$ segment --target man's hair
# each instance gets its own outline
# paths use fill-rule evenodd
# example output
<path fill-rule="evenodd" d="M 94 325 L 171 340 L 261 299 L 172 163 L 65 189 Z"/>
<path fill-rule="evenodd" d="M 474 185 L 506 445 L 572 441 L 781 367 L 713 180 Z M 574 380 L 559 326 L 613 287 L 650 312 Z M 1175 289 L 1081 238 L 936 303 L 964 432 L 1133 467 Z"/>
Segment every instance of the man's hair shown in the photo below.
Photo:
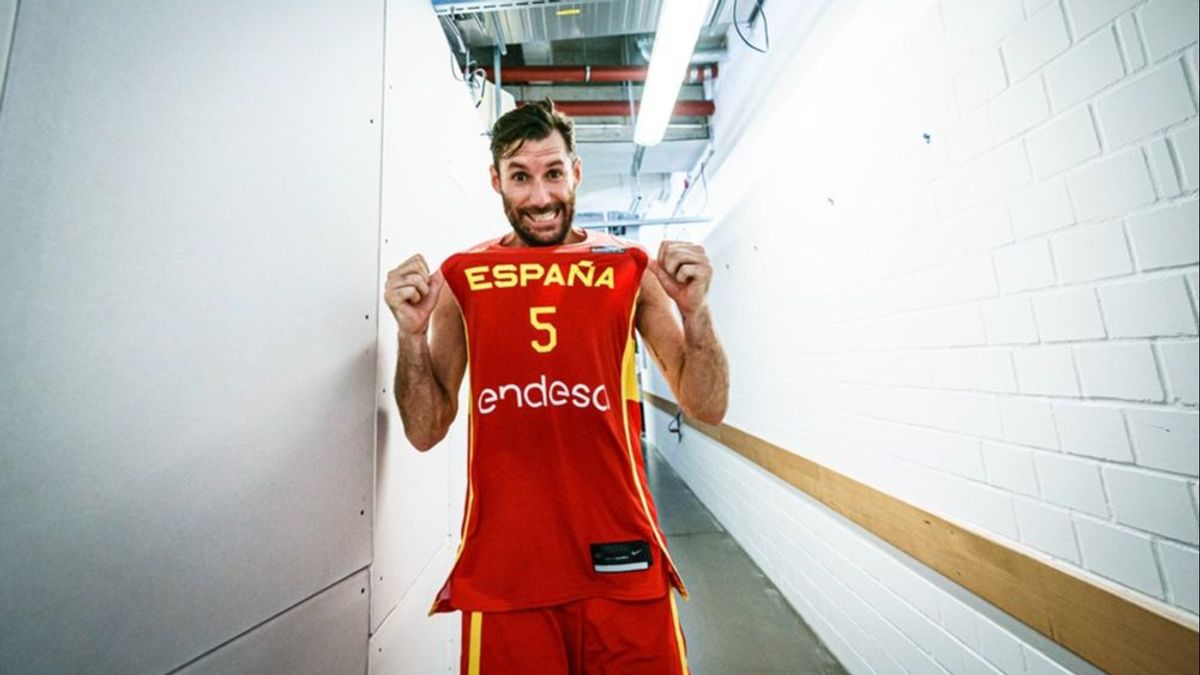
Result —
<path fill-rule="evenodd" d="M 499 169 L 501 159 L 517 153 L 527 140 L 543 140 L 556 130 L 560 133 L 565 143 L 568 154 L 573 160 L 576 156 L 573 120 L 556 110 L 552 101 L 548 98 L 541 101 L 532 102 L 506 113 L 497 120 L 491 129 L 491 149 L 494 165 Z"/>

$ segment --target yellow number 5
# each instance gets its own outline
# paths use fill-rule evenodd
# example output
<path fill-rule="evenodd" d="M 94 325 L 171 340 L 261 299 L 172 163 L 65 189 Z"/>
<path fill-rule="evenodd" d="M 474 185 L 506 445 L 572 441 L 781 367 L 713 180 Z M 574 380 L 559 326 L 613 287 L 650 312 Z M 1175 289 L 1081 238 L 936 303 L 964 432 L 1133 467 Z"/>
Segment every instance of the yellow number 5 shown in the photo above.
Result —
<path fill-rule="evenodd" d="M 539 320 L 539 316 L 545 314 L 554 314 L 556 311 L 556 307 L 530 307 L 530 321 L 534 328 L 548 333 L 548 338 L 546 342 L 542 343 L 536 340 L 531 341 L 532 348 L 539 353 L 547 353 L 553 350 L 557 343 L 557 334 L 556 327 L 552 324 Z"/>

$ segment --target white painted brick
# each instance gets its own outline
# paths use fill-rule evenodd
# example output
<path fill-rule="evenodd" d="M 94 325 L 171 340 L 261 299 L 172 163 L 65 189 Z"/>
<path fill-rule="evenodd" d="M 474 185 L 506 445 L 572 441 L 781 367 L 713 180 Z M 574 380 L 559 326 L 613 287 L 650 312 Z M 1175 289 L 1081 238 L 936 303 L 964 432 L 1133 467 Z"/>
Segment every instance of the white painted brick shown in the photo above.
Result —
<path fill-rule="evenodd" d="M 1030 241 L 1016 244 L 999 249 L 993 254 L 1000 289 L 1006 293 L 1010 293 L 1052 286 L 1055 282 L 1054 268 L 1048 244 L 1044 241 Z"/>
<path fill-rule="evenodd" d="M 984 349 L 972 351 L 967 357 L 966 365 L 969 375 L 970 387 L 978 391 L 1008 393 L 1014 393 L 1018 390 L 1010 351 L 1006 349 Z"/>
<path fill-rule="evenodd" d="M 1158 410 L 1130 409 L 1125 412 L 1138 459 L 1138 465 L 1184 474 L 1193 478 L 1200 474 L 1200 462 L 1197 451 L 1200 440 L 1200 429 L 1196 411 L 1173 410 L 1164 408 Z"/>
<path fill-rule="evenodd" d="M 1063 110 L 1088 98 L 1124 76 L 1125 70 L 1118 45 L 1112 30 L 1106 29 L 1089 38 L 1046 68 L 1045 77 L 1051 101 L 1055 110 Z"/>
<path fill-rule="evenodd" d="M 1004 675 L 976 651 L 966 650 L 963 653 L 963 671 L 964 675 Z"/>
<path fill-rule="evenodd" d="M 937 597 L 937 603 L 939 622 L 948 632 L 970 647 L 976 648 L 978 641 L 976 633 L 974 619 L 976 612 L 947 594 L 939 593 Z"/>
<path fill-rule="evenodd" d="M 1181 204 L 1141 214 L 1128 219 L 1128 230 L 1138 267 L 1144 271 L 1182 265 L 1197 264 L 1200 245 L 1200 209 L 1195 198 Z"/>
<path fill-rule="evenodd" d="M 1043 654 L 1026 645 L 1022 645 L 1027 674 L 1030 675 L 1073 675 L 1070 671 Z"/>
<path fill-rule="evenodd" d="M 1006 441 L 1016 444 L 1055 449 L 1059 447 L 1057 432 L 1050 403 L 1042 400 L 1020 397 L 1001 397 L 998 402 Z"/>
<path fill-rule="evenodd" d="M 997 140 L 1003 141 L 1029 129 L 1049 117 L 1049 103 L 1044 90 L 1041 75 L 1035 75 L 1013 86 L 995 98 L 989 105 Z"/>
<path fill-rule="evenodd" d="M 1185 280 L 1182 276 L 1174 276 L 1139 280 L 1098 287 L 1098 293 L 1105 322 L 1110 337 L 1121 338 L 1195 335 L 1197 331 Z"/>
<path fill-rule="evenodd" d="M 1102 135 L 1111 148 L 1116 148 L 1194 116 L 1195 111 L 1186 74 L 1181 61 L 1173 60 L 1133 79 L 1100 98 L 1096 105 L 1097 117 Z"/>
<path fill-rule="evenodd" d="M 968 12 L 967 19 L 971 42 L 976 51 L 993 45 L 1020 25 L 1024 19 L 1024 12 L 1021 0 L 991 0 L 987 2 L 969 1 L 965 3 Z"/>
<path fill-rule="evenodd" d="M 1029 163 L 1026 155 L 1024 143 L 1019 139 L 998 148 L 980 158 L 974 165 L 975 180 L 982 197 L 993 199 L 1006 196 L 1021 187 L 1029 183 L 1032 177 Z"/>
<path fill-rule="evenodd" d="M 1070 43 L 1063 14 L 1058 4 L 1054 3 L 1035 14 L 1003 41 L 1001 46 L 1010 77 L 1015 81 L 1020 80 L 1040 67 L 1056 55 L 1067 49 Z"/>
<path fill-rule="evenodd" d="M 1105 333 L 1098 302 L 1092 287 L 1083 287 L 1040 295 L 1033 298 L 1034 309 L 1040 337 L 1045 342 L 1073 341 L 1105 338 Z"/>
<path fill-rule="evenodd" d="M 925 341 L 925 345 L 956 346 L 982 345 L 987 341 L 980 313 L 977 308 L 969 306 L 959 306 L 928 312 L 922 315 L 923 327 L 929 337 Z"/>
<path fill-rule="evenodd" d="M 1025 0 L 1025 8 L 1027 16 L 1031 16 L 1044 7 L 1052 2 L 1057 0 Z"/>
<path fill-rule="evenodd" d="M 1186 58 L 1186 63 L 1192 87 L 1193 95 L 1193 102 L 1200 106 L 1200 49 L 1194 47 L 1189 50 L 1190 58 Z"/>
<path fill-rule="evenodd" d="M 1155 202 L 1156 196 L 1145 160 L 1140 150 L 1134 150 L 1120 155 L 1111 157 L 1079 170 L 1068 176 L 1068 186 L 1077 216 L 1082 220 L 1122 214 L 1134 207 Z"/>
<path fill-rule="evenodd" d="M 1056 178 L 1036 184 L 1014 195 L 1011 200 L 1012 234 L 1019 240 L 1072 225 L 1076 221 L 1064 179 Z"/>
<path fill-rule="evenodd" d="M 934 195 L 939 214 L 947 216 L 964 211 L 978 204 L 979 200 L 977 190 L 972 173 L 967 167 L 950 174 L 933 184 Z"/>
<path fill-rule="evenodd" d="M 1198 553 L 1196 548 L 1189 548 L 1166 542 L 1157 542 L 1170 602 L 1189 611 L 1194 614 L 1198 612 L 1200 588 L 1200 564 L 1198 564 Z"/>
<path fill-rule="evenodd" d="M 977 157 L 995 144 L 995 140 L 989 116 L 986 109 L 980 108 L 963 116 L 961 120 L 948 131 L 946 141 L 950 148 L 950 162 L 953 167 L 960 167 Z"/>
<path fill-rule="evenodd" d="M 1013 241 L 1013 233 L 1008 210 L 1003 204 L 993 203 L 972 210 L 956 218 L 957 226 L 964 230 L 964 242 L 968 252 L 988 251 Z M 986 263 L 989 275 L 992 275 L 994 285 L 994 275 L 991 270 L 990 256 Z"/>
<path fill-rule="evenodd" d="M 1187 279 L 1193 303 L 1193 310 L 1196 311 L 1198 309 L 1197 304 L 1198 298 L 1200 298 L 1200 292 L 1197 291 L 1200 289 L 1200 272 L 1193 270 L 1185 275 Z"/>
<path fill-rule="evenodd" d="M 1164 397 L 1152 351 L 1149 343 L 1106 343 L 1075 347 L 1075 359 L 1084 395 L 1089 397 L 1110 398 L 1139 401 L 1162 401 Z"/>
<path fill-rule="evenodd" d="M 1187 481 L 1151 473 L 1138 469 L 1110 466 L 1105 466 L 1102 471 L 1108 489 L 1108 493 L 1116 522 L 1192 544 L 1200 543 L 1196 513 L 1193 508 L 1189 487 Z"/>
<path fill-rule="evenodd" d="M 1060 396 L 1079 396 L 1079 390 L 1070 348 L 1066 346 L 1056 347 L 1034 347 L 1015 350 L 1013 355 L 1019 390 L 1025 394 Z"/>
<path fill-rule="evenodd" d="M 1163 598 L 1164 594 L 1149 537 L 1087 518 L 1077 518 L 1075 523 L 1086 568 L 1099 574 L 1156 597 Z"/>
<path fill-rule="evenodd" d="M 965 390 L 971 388 L 971 373 L 968 365 L 969 353 L 964 350 L 944 350 L 931 355 L 932 369 L 932 386 L 941 389 L 950 389 Z"/>
<path fill-rule="evenodd" d="M 1054 413 L 1062 449 L 1066 452 L 1121 462 L 1133 462 L 1133 457 L 1126 431 L 1123 417 L 1118 409 L 1090 404 L 1054 403 Z"/>
<path fill-rule="evenodd" d="M 1066 0 L 1067 13 L 1076 36 L 1080 37 L 1084 36 L 1112 20 L 1140 2 L 1142 0 Z"/>
<path fill-rule="evenodd" d="M 1081 106 L 1028 135 L 1027 143 L 1032 165 L 1037 176 L 1044 177 L 1057 173 L 1095 156 L 1100 154 L 1101 148 L 1089 109 L 1085 106 Z"/>
<path fill-rule="evenodd" d="M 1142 28 L 1148 53 L 1153 61 L 1197 43 L 1197 26 L 1200 22 L 1200 5 L 1194 0 L 1152 0 L 1148 4 L 1137 11 L 1138 21 Z"/>
<path fill-rule="evenodd" d="M 1135 72 L 1146 66 L 1146 59 L 1142 40 L 1132 14 L 1127 14 L 1122 16 L 1116 24 L 1123 54 L 1130 72 Z"/>
<path fill-rule="evenodd" d="M 1158 345 L 1160 359 L 1172 396 L 1172 400 L 1187 405 L 1195 406 L 1198 402 L 1198 376 L 1200 369 L 1197 340 L 1190 340 L 1179 342 L 1162 341 Z"/>
<path fill-rule="evenodd" d="M 961 109 L 965 112 L 972 111 L 1002 91 L 1008 85 L 999 49 L 990 49 L 982 55 L 965 71 L 954 79 L 954 89 Z"/>
<path fill-rule="evenodd" d="M 1020 642 L 1011 634 L 985 618 L 981 615 L 976 615 L 976 630 L 979 642 L 979 653 L 1002 673 L 1024 673 L 1024 667 L 1021 653 Z"/>
<path fill-rule="evenodd" d="M 1013 511 L 1011 495 L 975 482 L 961 482 L 963 501 L 960 505 L 960 512 L 965 515 L 967 521 L 1000 535 L 1015 541 L 1019 536 Z"/>
<path fill-rule="evenodd" d="M 1037 501 L 1022 499 L 1016 499 L 1013 504 L 1021 535 L 1021 541 L 1030 546 L 1058 558 L 1076 563 L 1081 561 L 1069 512 Z"/>
<path fill-rule="evenodd" d="M 1179 160 L 1184 179 L 1190 189 L 1197 189 L 1200 185 L 1200 127 L 1194 124 L 1171 134 L 1171 142 Z"/>
<path fill-rule="evenodd" d="M 1122 276 L 1133 272 L 1133 265 L 1121 222 L 1110 222 L 1070 230 L 1053 238 L 1051 242 L 1059 278 L 1063 283 L 1070 283 Z"/>
<path fill-rule="evenodd" d="M 1014 492 L 1036 497 L 1038 493 L 1037 479 L 1031 451 L 1012 445 L 984 442 L 981 446 L 988 484 Z"/>
<path fill-rule="evenodd" d="M 1146 144 L 1146 154 L 1153 178 L 1160 198 L 1168 198 L 1180 195 L 1183 191 L 1182 182 L 1176 171 L 1174 163 L 1168 143 L 1165 138 L 1157 138 Z"/>
<path fill-rule="evenodd" d="M 1100 470 L 1095 462 L 1071 457 L 1044 453 L 1036 453 L 1034 458 L 1043 497 L 1051 503 L 1102 517 L 1109 516 L 1108 503 L 1102 486 Z"/>
<path fill-rule="evenodd" d="M 1005 297 L 983 303 L 982 310 L 985 329 L 989 344 L 1028 344 L 1037 342 L 1037 329 L 1029 300 L 1023 297 Z"/>
<path fill-rule="evenodd" d="M 951 409 L 952 415 L 952 422 L 949 426 L 955 430 L 975 436 L 998 439 L 1003 437 L 1002 425 L 996 400 L 992 395 L 972 393 L 965 393 L 955 396 Z"/>

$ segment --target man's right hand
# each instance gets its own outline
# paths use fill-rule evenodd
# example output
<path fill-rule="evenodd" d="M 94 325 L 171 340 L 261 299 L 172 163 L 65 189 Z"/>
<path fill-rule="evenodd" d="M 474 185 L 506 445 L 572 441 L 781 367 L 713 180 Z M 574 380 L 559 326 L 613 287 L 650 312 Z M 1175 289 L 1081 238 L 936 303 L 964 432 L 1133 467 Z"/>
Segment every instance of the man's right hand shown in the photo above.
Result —
<path fill-rule="evenodd" d="M 402 335 L 423 335 L 427 332 L 432 314 L 445 282 L 440 270 L 431 275 L 427 264 L 422 255 L 418 254 L 406 260 L 388 273 L 384 296 L 396 319 Z"/>

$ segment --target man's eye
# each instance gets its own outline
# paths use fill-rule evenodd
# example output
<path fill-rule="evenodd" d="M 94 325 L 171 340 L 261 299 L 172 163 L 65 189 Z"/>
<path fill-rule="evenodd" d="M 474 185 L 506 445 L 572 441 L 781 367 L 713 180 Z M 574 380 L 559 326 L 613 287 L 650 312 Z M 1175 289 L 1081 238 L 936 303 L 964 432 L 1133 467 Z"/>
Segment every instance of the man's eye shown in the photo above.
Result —
<path fill-rule="evenodd" d="M 519 182 L 523 182 L 527 178 L 527 174 L 522 172 L 518 172 L 511 176 L 512 180 Z"/>
<path fill-rule="evenodd" d="M 557 180 L 563 176 L 563 172 L 559 170 L 551 170 L 548 174 L 549 179 Z"/>

